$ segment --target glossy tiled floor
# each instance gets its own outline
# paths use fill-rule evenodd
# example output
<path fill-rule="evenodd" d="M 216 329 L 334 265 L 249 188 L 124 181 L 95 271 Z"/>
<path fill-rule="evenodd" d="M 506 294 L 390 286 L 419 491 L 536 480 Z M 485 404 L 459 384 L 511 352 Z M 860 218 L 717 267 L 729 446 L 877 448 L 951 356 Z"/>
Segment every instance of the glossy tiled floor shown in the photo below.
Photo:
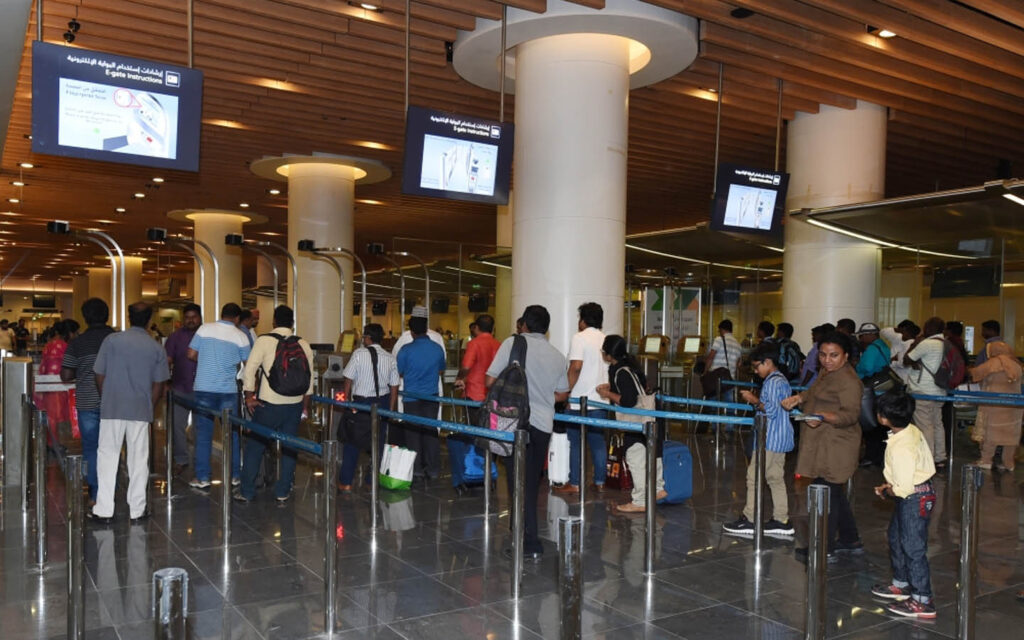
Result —
<path fill-rule="evenodd" d="M 220 522 L 221 487 L 203 495 L 176 482 L 170 506 L 160 483 L 152 491 L 153 518 L 142 525 L 129 525 L 125 512 L 112 527 L 87 526 L 85 534 L 87 638 L 134 640 L 152 637 L 150 574 L 159 567 L 184 567 L 189 573 L 192 638 L 306 638 L 323 636 L 322 494 L 310 467 L 301 466 L 293 501 L 278 507 L 267 493 L 248 505 L 234 505 L 229 544 L 226 548 Z M 584 637 L 616 639 L 803 638 L 806 567 L 794 558 L 792 541 L 768 540 L 758 581 L 749 541 L 722 536 L 721 526 L 742 505 L 744 458 L 736 441 L 723 442 L 718 457 L 708 436 L 686 438 L 695 452 L 695 496 L 689 504 L 659 508 L 657 574 L 652 582 L 643 577 L 643 518 L 615 515 L 612 505 L 627 499 L 620 493 L 587 496 L 584 549 Z M 527 563 L 521 601 L 510 600 L 510 563 L 501 552 L 508 543 L 507 497 L 499 489 L 489 522 L 482 519 L 482 492 L 457 498 L 445 481 L 380 502 L 381 529 L 371 531 L 368 488 L 340 498 L 338 637 L 392 639 L 558 638 L 557 559 L 553 541 L 541 563 Z M 959 473 L 938 477 L 938 508 L 931 528 L 930 551 L 939 617 L 930 623 L 894 619 L 870 593 L 871 585 L 889 578 L 885 533 L 891 504 L 874 498 L 870 488 L 881 481 L 879 469 L 857 471 L 853 505 L 868 554 L 829 566 L 827 624 L 829 638 L 938 640 L 953 635 L 959 531 Z M 13 497 L 5 494 L 0 518 L 0 639 L 63 638 L 66 630 L 64 483 L 55 465 L 49 475 L 49 562 L 41 573 L 33 564 L 33 513 L 22 514 Z M 1024 513 L 1021 476 L 989 475 L 982 491 L 979 566 L 978 628 L 993 638 L 1017 638 L 1024 623 L 1024 603 L 1014 600 L 1014 591 L 1024 588 Z M 540 502 L 550 521 L 579 510 L 576 500 L 550 496 Z M 804 508 L 803 487 L 793 487 L 792 513 Z M 550 540 L 551 524 L 542 523 L 543 535 Z M 799 530 L 806 530 L 806 519 L 795 517 Z"/>

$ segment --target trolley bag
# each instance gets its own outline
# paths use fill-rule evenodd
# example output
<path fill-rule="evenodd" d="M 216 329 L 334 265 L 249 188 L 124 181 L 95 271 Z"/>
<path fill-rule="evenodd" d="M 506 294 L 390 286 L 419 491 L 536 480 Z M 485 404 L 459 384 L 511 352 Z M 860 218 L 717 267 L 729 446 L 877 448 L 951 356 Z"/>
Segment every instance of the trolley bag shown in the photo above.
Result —
<path fill-rule="evenodd" d="M 616 431 L 609 439 L 609 448 L 606 466 L 607 470 L 605 486 L 610 489 L 621 490 L 632 490 L 633 486 L 632 477 L 625 458 L 626 448 L 624 444 L 624 436 Z"/>
<path fill-rule="evenodd" d="M 471 443 L 466 443 L 466 452 L 462 462 L 463 466 L 463 481 L 467 484 L 482 484 L 484 480 L 484 458 L 476 446 Z M 492 459 L 491 470 L 491 475 L 492 479 L 497 479 L 497 466 L 496 461 Z"/>
<path fill-rule="evenodd" d="M 663 474 L 665 482 L 665 489 L 668 495 L 658 502 L 662 504 L 671 504 L 680 503 L 692 497 L 693 491 L 693 463 L 691 453 L 685 444 L 678 442 L 666 440 L 663 447 Z"/>
<path fill-rule="evenodd" d="M 563 432 L 560 433 L 556 431 L 552 434 L 549 443 L 547 471 L 549 483 L 562 484 L 569 482 L 570 470 L 570 447 L 567 434 Z"/>

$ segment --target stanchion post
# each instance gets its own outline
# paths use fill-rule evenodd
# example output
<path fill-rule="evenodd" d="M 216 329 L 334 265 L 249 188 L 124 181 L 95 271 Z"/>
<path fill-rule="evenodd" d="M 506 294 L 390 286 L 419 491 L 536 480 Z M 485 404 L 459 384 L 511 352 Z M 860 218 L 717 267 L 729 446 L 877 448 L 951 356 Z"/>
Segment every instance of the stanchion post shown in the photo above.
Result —
<path fill-rule="evenodd" d="M 560 517 L 558 523 L 559 565 L 559 594 L 561 614 L 560 640 L 580 640 L 582 636 L 582 564 L 581 560 L 582 538 L 582 519 L 578 517 Z"/>
<path fill-rule="evenodd" d="M 377 530 L 378 522 L 379 467 L 381 458 L 379 429 L 380 421 L 377 404 L 371 404 L 371 411 L 370 415 L 371 421 L 371 526 L 373 530 Z M 329 471 L 325 468 L 325 474 L 329 473 L 334 474 L 334 469 Z"/>
<path fill-rule="evenodd" d="M 525 479 L 526 449 L 529 437 L 527 431 L 522 429 L 516 429 L 513 454 L 514 458 L 513 509 L 513 539 L 512 544 L 513 554 L 512 579 L 511 591 L 512 599 L 516 600 L 520 599 L 524 551 L 525 511 Z"/>
<path fill-rule="evenodd" d="M 173 495 L 172 491 L 173 473 L 173 442 L 174 420 L 174 397 L 173 390 L 168 387 L 165 396 L 165 409 L 164 413 L 165 435 L 166 488 L 166 495 L 169 503 Z"/>
<path fill-rule="evenodd" d="M 222 517 L 223 543 L 226 548 L 230 542 L 230 533 L 232 474 L 232 427 L 230 409 L 223 409 L 220 418 L 222 455 L 221 461 L 222 497 Z"/>
<path fill-rule="evenodd" d="M 754 501 L 754 552 L 759 557 L 763 549 L 764 529 L 764 487 L 765 477 L 767 416 L 763 412 L 759 412 L 754 416 L 755 444 L 754 458 L 755 472 Z"/>
<path fill-rule="evenodd" d="M 955 444 L 957 425 L 957 414 L 956 403 L 951 400 L 950 402 L 951 412 L 951 421 L 950 438 L 947 456 L 947 471 L 950 477 L 952 477 Z"/>
<path fill-rule="evenodd" d="M 645 536 L 645 566 L 644 573 L 648 576 L 653 576 L 655 572 L 655 515 L 657 499 L 657 459 L 658 425 L 655 420 L 644 423 L 646 441 L 645 448 L 646 457 Z"/>
<path fill-rule="evenodd" d="M 82 455 L 73 455 L 67 457 L 65 466 L 67 522 L 67 637 L 71 640 L 83 640 L 85 633 L 84 566 L 84 524 L 82 482 Z"/>
<path fill-rule="evenodd" d="M 21 423 L 19 427 L 21 431 L 22 443 L 20 458 L 21 478 L 21 507 L 26 516 L 29 509 L 29 484 L 30 478 L 28 453 L 30 441 L 33 436 L 33 430 L 32 419 L 33 407 L 31 396 L 27 394 L 21 394 Z"/>
<path fill-rule="evenodd" d="M 490 514 L 491 500 L 491 492 L 492 456 L 489 446 L 485 443 L 483 450 L 484 462 L 483 466 L 484 472 L 484 516 L 486 525 Z"/>
<path fill-rule="evenodd" d="M 34 447 L 34 497 L 36 540 L 36 562 L 41 566 L 45 564 L 47 556 L 46 529 L 47 525 L 46 504 L 46 486 L 45 472 L 47 451 L 46 438 L 46 429 L 43 418 L 43 412 L 36 410 L 34 414 L 34 427 L 33 431 Z"/>
<path fill-rule="evenodd" d="M 183 640 L 187 637 L 188 597 L 189 580 L 187 570 L 180 568 L 164 568 L 154 572 L 152 578 L 152 613 L 154 621 L 154 632 L 156 640 Z"/>
<path fill-rule="evenodd" d="M 977 562 L 979 490 L 983 481 L 983 471 L 975 465 L 965 465 L 962 470 L 962 501 L 961 534 L 959 569 L 959 586 L 957 594 L 957 609 L 956 636 L 957 640 L 973 640 L 975 636 L 975 600 L 977 588 Z"/>
<path fill-rule="evenodd" d="M 322 445 L 324 525 L 324 628 L 329 638 L 335 633 L 337 577 L 337 530 L 338 522 L 337 497 L 334 485 L 334 475 L 337 471 L 339 444 L 337 440 L 327 440 Z M 375 514 L 377 506 L 375 501 L 373 508 Z"/>
<path fill-rule="evenodd" d="M 580 517 L 585 518 L 586 483 L 587 478 L 586 474 L 587 446 L 587 425 L 579 424 L 580 440 L 580 463 L 579 474 L 580 480 L 579 493 Z M 588 417 L 588 399 L 585 395 L 580 398 L 580 408 L 579 412 L 581 417 Z"/>
<path fill-rule="evenodd" d="M 805 635 L 805 640 L 822 640 L 825 636 L 827 552 L 829 501 L 829 486 L 822 484 L 813 484 L 808 487 L 809 533 L 807 581 Z"/>

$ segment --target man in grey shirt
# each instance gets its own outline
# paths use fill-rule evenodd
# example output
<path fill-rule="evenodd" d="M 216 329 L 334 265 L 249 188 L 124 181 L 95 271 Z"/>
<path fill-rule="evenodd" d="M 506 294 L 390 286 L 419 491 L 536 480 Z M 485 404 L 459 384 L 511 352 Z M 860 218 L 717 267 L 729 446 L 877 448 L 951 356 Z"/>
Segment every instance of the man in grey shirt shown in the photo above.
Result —
<path fill-rule="evenodd" d="M 127 497 L 132 523 L 138 522 L 148 517 L 147 497 L 149 441 L 149 428 L 153 418 L 155 401 L 162 396 L 164 384 L 170 377 L 166 354 L 159 344 L 150 337 L 147 331 L 152 314 L 152 307 L 139 301 L 129 308 L 129 330 L 108 336 L 102 343 L 94 365 L 96 384 L 101 396 L 99 441 L 97 455 L 98 487 L 96 503 L 87 516 L 94 521 L 106 524 L 113 521 L 117 469 L 122 445 L 127 439 L 127 463 L 129 478 Z"/>
<path fill-rule="evenodd" d="M 538 561 L 543 556 L 543 547 L 538 534 L 537 503 L 541 476 L 547 459 L 548 447 L 554 423 L 555 403 L 567 401 L 570 389 L 567 376 L 567 363 L 564 355 L 548 342 L 546 335 L 550 322 L 550 315 L 544 306 L 530 304 L 525 310 L 521 319 L 525 327 L 523 334 L 527 342 L 525 371 L 530 405 L 529 438 L 526 451 L 524 509 L 524 557 Z M 489 388 L 509 363 L 514 337 L 504 340 L 486 373 L 486 384 Z M 513 470 L 510 463 L 507 468 L 509 481 L 509 496 L 513 491 Z"/>

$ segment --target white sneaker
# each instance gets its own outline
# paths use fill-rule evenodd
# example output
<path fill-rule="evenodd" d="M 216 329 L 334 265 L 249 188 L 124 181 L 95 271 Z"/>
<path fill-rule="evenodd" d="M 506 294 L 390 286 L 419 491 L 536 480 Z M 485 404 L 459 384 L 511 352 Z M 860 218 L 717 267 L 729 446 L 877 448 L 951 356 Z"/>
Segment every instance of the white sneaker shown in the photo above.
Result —
<path fill-rule="evenodd" d="M 189 486 L 193 488 L 200 489 L 209 489 L 211 486 L 211 482 L 208 480 L 204 480 L 194 479 L 189 482 Z"/>

